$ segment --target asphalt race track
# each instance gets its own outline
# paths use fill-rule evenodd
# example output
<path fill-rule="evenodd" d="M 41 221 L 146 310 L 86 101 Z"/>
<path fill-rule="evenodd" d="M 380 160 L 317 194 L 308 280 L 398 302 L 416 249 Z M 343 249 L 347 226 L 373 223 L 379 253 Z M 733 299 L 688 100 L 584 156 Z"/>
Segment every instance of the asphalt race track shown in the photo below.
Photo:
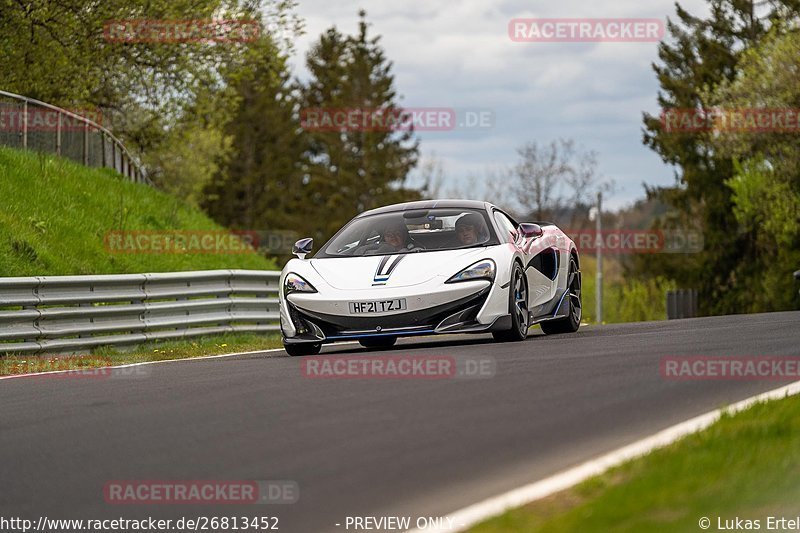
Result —
<path fill-rule="evenodd" d="M 277 516 L 282 532 L 345 531 L 346 516 L 440 516 L 512 488 L 542 478 L 692 417 L 791 381 L 675 381 L 662 379 L 658 365 L 663 356 L 800 356 L 800 312 L 731 316 L 582 328 L 577 334 L 546 337 L 538 333 L 522 343 L 494 344 L 489 336 L 406 339 L 390 350 L 370 354 L 493 357 L 497 374 L 486 379 L 309 379 L 300 371 L 303 359 L 286 357 L 283 352 L 149 365 L 146 376 L 128 379 L 38 377 L 0 380 L 0 517 L 63 518 Z M 106 503 L 102 489 L 109 480 L 293 480 L 299 485 L 299 500 L 292 504 L 247 505 L 114 505 Z M 319 358 L 332 354 L 366 354 L 359 345 L 326 346 Z"/>

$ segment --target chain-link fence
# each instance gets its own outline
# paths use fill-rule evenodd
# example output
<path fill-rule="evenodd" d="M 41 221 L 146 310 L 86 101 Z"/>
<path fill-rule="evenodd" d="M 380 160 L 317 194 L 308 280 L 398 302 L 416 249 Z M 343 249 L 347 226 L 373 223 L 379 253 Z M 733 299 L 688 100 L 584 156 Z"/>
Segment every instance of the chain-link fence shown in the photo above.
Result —
<path fill-rule="evenodd" d="M 0 145 L 53 153 L 92 167 L 112 168 L 136 183 L 146 183 L 152 185 L 138 163 L 119 140 L 107 129 L 101 126 L 102 118 L 98 112 L 91 110 L 66 110 L 40 101 L 0 90 Z"/>

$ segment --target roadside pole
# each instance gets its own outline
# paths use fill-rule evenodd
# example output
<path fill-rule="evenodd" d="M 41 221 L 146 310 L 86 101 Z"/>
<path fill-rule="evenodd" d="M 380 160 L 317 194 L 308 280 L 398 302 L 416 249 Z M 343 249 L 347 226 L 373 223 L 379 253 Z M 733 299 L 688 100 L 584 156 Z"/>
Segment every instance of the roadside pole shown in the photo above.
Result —
<path fill-rule="evenodd" d="M 602 246 L 596 246 L 596 307 L 597 323 L 602 325 L 603 317 L 603 274 L 602 251 Z M 602 233 L 602 192 L 597 192 L 596 236 L 596 241 L 600 240 Z"/>

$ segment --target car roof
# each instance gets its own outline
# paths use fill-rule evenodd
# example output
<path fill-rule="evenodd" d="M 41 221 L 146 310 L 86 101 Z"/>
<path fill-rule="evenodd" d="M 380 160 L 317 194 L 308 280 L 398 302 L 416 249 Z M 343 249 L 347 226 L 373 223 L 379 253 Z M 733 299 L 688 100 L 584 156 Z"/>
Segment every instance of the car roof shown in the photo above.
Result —
<path fill-rule="evenodd" d="M 426 200 L 409 202 L 385 206 L 370 210 L 362 213 L 355 218 L 371 215 L 400 211 L 422 209 L 445 208 L 456 208 L 477 209 L 484 210 L 492 205 L 482 201 L 458 199 L 444 199 L 442 200 Z"/>

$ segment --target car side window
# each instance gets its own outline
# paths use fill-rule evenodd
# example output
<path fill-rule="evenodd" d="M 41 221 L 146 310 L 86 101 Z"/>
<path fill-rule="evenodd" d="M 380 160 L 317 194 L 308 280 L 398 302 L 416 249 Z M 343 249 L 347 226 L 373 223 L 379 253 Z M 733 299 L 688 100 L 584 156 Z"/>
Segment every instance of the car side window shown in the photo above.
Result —
<path fill-rule="evenodd" d="M 517 233 L 515 224 L 503 213 L 497 210 L 494 215 L 497 223 L 501 230 L 501 239 L 507 242 L 514 242 Z"/>

